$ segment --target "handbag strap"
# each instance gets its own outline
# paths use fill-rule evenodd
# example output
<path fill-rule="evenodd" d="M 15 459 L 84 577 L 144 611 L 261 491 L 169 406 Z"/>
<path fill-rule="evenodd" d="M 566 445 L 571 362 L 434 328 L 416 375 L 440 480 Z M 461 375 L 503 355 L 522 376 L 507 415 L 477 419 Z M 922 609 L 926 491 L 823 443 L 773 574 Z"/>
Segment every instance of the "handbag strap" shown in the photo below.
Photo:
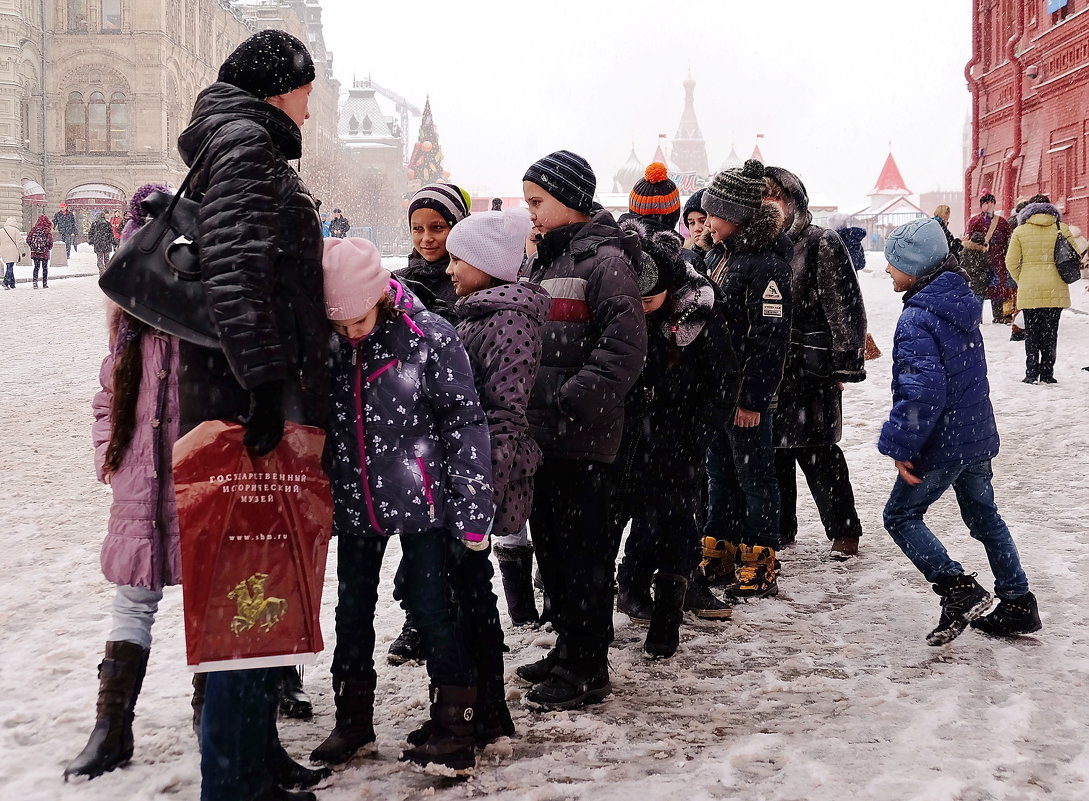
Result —
<path fill-rule="evenodd" d="M 168 218 L 172 215 L 179 201 L 184 195 L 202 162 L 214 138 L 216 132 L 212 132 L 198 150 L 190 167 L 189 171 L 177 191 L 172 198 L 164 216 Z"/>

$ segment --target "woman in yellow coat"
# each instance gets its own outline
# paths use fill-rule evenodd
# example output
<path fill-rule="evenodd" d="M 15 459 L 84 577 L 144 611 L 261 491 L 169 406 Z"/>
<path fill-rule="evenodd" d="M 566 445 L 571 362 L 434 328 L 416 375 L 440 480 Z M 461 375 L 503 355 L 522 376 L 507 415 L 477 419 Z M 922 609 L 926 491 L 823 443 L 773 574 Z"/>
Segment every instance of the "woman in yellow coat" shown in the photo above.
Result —
<path fill-rule="evenodd" d="M 1076 248 L 1074 238 L 1066 224 L 1061 221 L 1061 214 L 1046 195 L 1035 195 L 1018 215 L 1019 226 L 1014 230 L 1005 258 L 1007 270 L 1016 282 L 1018 305 L 1025 317 L 1026 374 L 1024 383 L 1057 383 L 1054 377 L 1058 324 L 1062 309 L 1070 307 L 1070 296 L 1068 286 L 1059 275 L 1053 255 L 1057 238 L 1061 234 Z"/>

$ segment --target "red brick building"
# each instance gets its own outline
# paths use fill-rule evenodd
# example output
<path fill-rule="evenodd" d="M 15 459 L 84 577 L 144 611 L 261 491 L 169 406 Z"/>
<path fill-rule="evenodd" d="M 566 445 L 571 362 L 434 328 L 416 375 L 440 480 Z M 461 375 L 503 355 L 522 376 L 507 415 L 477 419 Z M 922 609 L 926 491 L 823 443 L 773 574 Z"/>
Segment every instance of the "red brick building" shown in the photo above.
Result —
<path fill-rule="evenodd" d="M 978 197 L 987 190 L 995 194 L 1001 212 L 1010 213 L 1018 197 L 1045 192 L 1069 221 L 1089 231 L 1089 23 L 1089 0 L 973 0 L 972 58 L 964 72 L 973 98 L 971 158 L 965 173 L 965 218 L 978 211 Z"/>

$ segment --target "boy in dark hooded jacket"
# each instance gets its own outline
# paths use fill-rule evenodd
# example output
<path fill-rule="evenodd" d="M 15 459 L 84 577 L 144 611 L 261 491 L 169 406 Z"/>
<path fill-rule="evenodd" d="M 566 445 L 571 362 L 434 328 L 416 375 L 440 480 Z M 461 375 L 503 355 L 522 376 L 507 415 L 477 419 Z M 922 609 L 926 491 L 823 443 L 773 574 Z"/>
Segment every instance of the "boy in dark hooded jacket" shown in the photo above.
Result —
<path fill-rule="evenodd" d="M 1036 599 L 1031 592 L 1012 537 L 994 502 L 991 461 L 999 451 L 999 438 L 989 396 L 984 345 L 980 332 L 981 308 L 951 253 L 940 225 L 934 219 L 915 220 L 892 231 L 884 250 L 895 291 L 904 293 L 904 309 L 896 328 L 893 347 L 893 407 L 878 441 L 878 451 L 894 459 L 898 476 L 884 510 L 884 523 L 891 536 L 942 598 L 939 625 L 926 637 L 929 645 L 942 645 L 956 638 L 968 624 L 991 635 L 1025 634 L 1041 628 Z M 993 599 L 949 554 L 923 520 L 926 511 L 952 486 L 961 514 L 973 538 L 983 543 L 995 578 L 995 591 L 1001 601 L 993 613 L 983 617 Z"/>
<path fill-rule="evenodd" d="M 523 697 L 528 705 L 542 709 L 570 709 L 602 698 L 610 692 L 607 656 L 612 637 L 612 583 L 619 538 L 609 535 L 614 492 L 609 465 L 616 457 L 623 431 L 624 398 L 642 370 L 648 338 L 631 259 L 639 252 L 636 236 L 623 237 L 612 215 L 592 203 L 597 180 L 585 159 L 568 151 L 556 151 L 530 166 L 522 183 L 535 231 L 542 236 L 525 271 L 552 296 L 552 306 L 542 330 L 543 354 L 527 411 L 531 432 L 545 457 L 535 477 L 535 503 L 530 521 L 542 579 L 552 607 L 557 646 L 543 660 L 518 668 L 518 675 L 534 685 Z"/>
<path fill-rule="evenodd" d="M 741 371 L 740 393 L 732 422 L 712 443 L 707 454 L 708 498 L 704 549 L 737 554 L 736 595 L 758 597 L 777 593 L 777 571 L 775 553 L 779 546 L 780 497 L 775 473 L 772 428 L 772 403 L 781 378 L 791 329 L 792 312 L 790 259 L 793 249 L 789 238 L 782 234 L 783 218 L 778 206 L 762 202 L 765 187 L 763 163 L 750 159 L 739 169 L 721 171 L 703 196 L 703 206 L 715 245 L 706 256 L 710 278 L 721 286 L 733 346 Z"/>
<path fill-rule="evenodd" d="M 732 608 L 712 596 L 695 572 L 699 557 L 699 533 L 694 519 L 707 447 L 714 435 L 722 431 L 735 412 L 739 375 L 723 308 L 709 280 L 683 261 L 679 239 L 667 231 L 654 230 L 629 219 L 621 227 L 639 235 L 642 251 L 639 285 L 648 332 L 647 363 L 625 406 L 625 433 L 618 463 L 618 528 L 632 521 L 618 575 L 619 607 L 635 621 L 650 623 L 643 651 L 652 658 L 668 658 L 676 652 L 683 609 L 692 609 L 697 616 L 713 619 L 729 618 Z M 653 602 L 649 593 L 652 579 L 655 589 Z"/>

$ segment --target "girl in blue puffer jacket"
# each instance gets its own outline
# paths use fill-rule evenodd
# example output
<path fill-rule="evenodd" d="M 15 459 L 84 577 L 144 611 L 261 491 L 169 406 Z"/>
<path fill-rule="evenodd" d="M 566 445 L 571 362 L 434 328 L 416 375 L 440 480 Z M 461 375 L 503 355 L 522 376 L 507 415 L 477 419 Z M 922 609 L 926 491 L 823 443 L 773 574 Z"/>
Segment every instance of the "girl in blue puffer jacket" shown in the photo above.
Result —
<path fill-rule="evenodd" d="M 959 635 L 968 624 L 992 635 L 1017 635 L 1038 630 L 1041 626 L 1035 597 L 1031 592 L 1012 537 L 994 502 L 991 459 L 998 454 L 999 439 L 990 400 L 979 303 L 949 250 L 942 226 L 933 219 L 915 220 L 896 229 L 887 240 L 885 253 L 895 292 L 904 292 L 904 308 L 893 339 L 893 408 L 877 442 L 880 452 L 894 459 L 898 476 L 884 511 L 884 527 L 942 598 L 940 623 L 926 638 L 930 645 L 944 645 Z M 949 554 L 923 520 L 924 513 L 952 486 L 970 535 L 984 544 L 1000 603 L 993 613 L 984 617 L 993 599 Z"/>
<path fill-rule="evenodd" d="M 431 719 L 425 742 L 404 752 L 401 759 L 460 772 L 475 764 L 473 715 L 477 694 L 477 675 L 451 595 L 450 578 L 467 549 L 486 550 L 494 511 L 488 426 L 474 384 L 468 358 L 451 324 L 424 309 L 382 266 L 378 251 L 367 239 L 325 239 L 324 267 L 326 311 L 336 335 L 331 345 L 333 404 L 328 450 L 334 503 L 334 532 L 338 537 L 339 594 L 336 615 L 337 641 L 332 664 L 336 709 L 336 728 L 311 756 L 316 762 L 343 763 L 376 740 L 373 729 L 375 613 L 382 556 L 390 535 L 401 535 L 404 602 L 419 628 L 431 684 Z"/>

